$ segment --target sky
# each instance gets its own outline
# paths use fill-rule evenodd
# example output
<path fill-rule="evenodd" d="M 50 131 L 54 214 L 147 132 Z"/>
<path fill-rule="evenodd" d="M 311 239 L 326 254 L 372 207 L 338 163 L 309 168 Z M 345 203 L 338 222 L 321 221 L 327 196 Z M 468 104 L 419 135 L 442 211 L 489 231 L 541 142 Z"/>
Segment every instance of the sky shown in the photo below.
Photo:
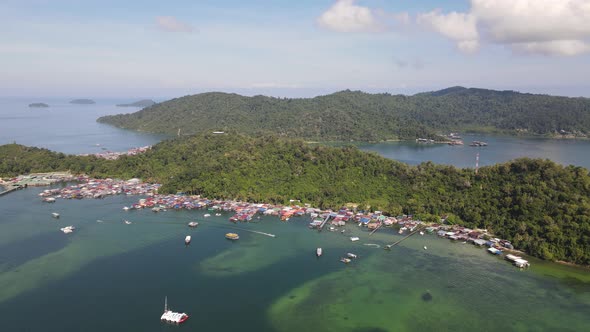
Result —
<path fill-rule="evenodd" d="M 573 96 L 590 96 L 590 0 L 300 0 L 296 1 L 228 0 L 117 1 L 105 0 L 0 0 L 0 96 L 133 97 L 168 98 L 209 91 L 235 92 L 247 95 L 261 94 L 285 97 L 308 97 L 347 89 L 367 91 L 410 94 L 460 86 Z"/>

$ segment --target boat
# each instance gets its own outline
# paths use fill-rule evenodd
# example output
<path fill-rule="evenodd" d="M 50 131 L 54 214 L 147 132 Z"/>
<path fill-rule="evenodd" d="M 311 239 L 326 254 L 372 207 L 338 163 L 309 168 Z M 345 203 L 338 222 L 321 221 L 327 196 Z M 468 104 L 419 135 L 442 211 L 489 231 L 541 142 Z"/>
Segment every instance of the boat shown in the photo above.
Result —
<path fill-rule="evenodd" d="M 221 213 L 216 213 L 215 216 L 221 216 Z"/>
<path fill-rule="evenodd" d="M 346 264 L 347 264 L 351 262 L 351 259 L 343 257 L 339 260 L 342 262 Z"/>
<path fill-rule="evenodd" d="M 189 235 L 188 234 L 185 238 L 185 243 L 186 245 L 190 244 L 191 240 L 191 236 Z"/>
<path fill-rule="evenodd" d="M 358 256 L 355 254 L 351 253 L 347 253 L 347 257 L 351 259 L 356 259 Z"/>
<path fill-rule="evenodd" d="M 472 144 L 471 142 L 470 146 L 475 147 L 484 147 L 488 145 L 486 142 L 480 141 L 472 141 Z"/>
<path fill-rule="evenodd" d="M 322 248 L 320 247 L 319 246 L 316 250 L 316 256 L 319 257 L 322 255 Z"/>
<path fill-rule="evenodd" d="M 130 208 L 126 206 L 124 206 L 123 209 L 124 211 L 128 211 Z"/>
<path fill-rule="evenodd" d="M 424 246 L 423 249 L 426 250 L 427 250 L 427 246 Z"/>
<path fill-rule="evenodd" d="M 188 225 L 190 227 L 196 227 L 200 224 L 198 222 L 192 221 L 194 222 L 189 222 Z"/>
<path fill-rule="evenodd" d="M 204 214 L 204 217 L 209 217 L 212 215 L 208 214 Z"/>
<path fill-rule="evenodd" d="M 419 232 L 420 235 L 424 235 L 424 232 L 422 231 Z"/>
<path fill-rule="evenodd" d="M 49 203 L 53 203 L 57 200 L 53 197 L 47 197 L 42 200 L 45 202 Z"/>
<path fill-rule="evenodd" d="M 75 228 L 74 226 L 67 226 L 59 229 L 61 230 L 61 231 L 66 234 L 72 233 Z"/>
<path fill-rule="evenodd" d="M 189 317 L 186 313 L 181 313 L 175 312 L 171 310 L 167 307 L 167 296 L 165 299 L 165 305 L 164 312 L 161 317 L 161 321 L 168 323 L 180 324 L 186 321 Z"/>
<path fill-rule="evenodd" d="M 353 242 L 358 241 L 361 239 L 358 237 L 350 237 L 350 240 Z"/>
<path fill-rule="evenodd" d="M 124 223 L 128 225 L 131 224 L 133 223 L 127 220 L 124 220 Z"/>
<path fill-rule="evenodd" d="M 60 216 L 60 214 L 56 212 L 53 212 L 52 215 L 53 218 L 59 218 Z"/>
<path fill-rule="evenodd" d="M 502 251 L 496 248 L 492 247 L 491 247 L 486 250 L 492 254 L 499 255 L 503 254 L 502 253 Z"/>
<path fill-rule="evenodd" d="M 239 239 L 239 235 L 235 233 L 227 233 L 225 236 L 226 239 L 233 240 L 237 240 Z"/>

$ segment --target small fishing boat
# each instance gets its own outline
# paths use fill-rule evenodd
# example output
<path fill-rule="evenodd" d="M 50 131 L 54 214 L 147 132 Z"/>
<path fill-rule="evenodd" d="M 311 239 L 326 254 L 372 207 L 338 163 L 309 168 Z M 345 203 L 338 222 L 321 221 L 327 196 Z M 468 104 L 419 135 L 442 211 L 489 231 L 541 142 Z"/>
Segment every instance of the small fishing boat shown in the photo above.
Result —
<path fill-rule="evenodd" d="M 215 216 L 221 216 L 221 213 L 216 213 Z"/>
<path fill-rule="evenodd" d="M 53 218 L 59 218 L 60 216 L 60 214 L 56 212 L 53 212 L 52 215 Z"/>
<path fill-rule="evenodd" d="M 419 232 L 420 235 L 424 235 L 424 232 L 422 231 Z"/>
<path fill-rule="evenodd" d="M 124 220 L 124 223 L 128 225 L 131 224 L 133 223 L 127 220 Z"/>
<path fill-rule="evenodd" d="M 356 259 L 358 256 L 355 254 L 351 253 L 347 253 L 347 257 L 351 259 Z"/>
<path fill-rule="evenodd" d="M 200 224 L 198 222 L 192 221 L 194 222 L 189 222 L 188 225 L 190 227 L 196 227 Z"/>
<path fill-rule="evenodd" d="M 361 239 L 358 237 L 350 237 L 350 240 L 353 242 L 359 241 Z"/>
<path fill-rule="evenodd" d="M 423 249 L 426 250 L 427 250 L 427 246 L 424 246 Z"/>
<path fill-rule="evenodd" d="M 191 236 L 189 235 L 188 234 L 185 238 L 185 243 L 186 245 L 190 244 L 191 240 Z"/>
<path fill-rule="evenodd" d="M 67 226 L 63 228 L 60 228 L 61 231 L 66 234 L 72 233 L 75 228 L 74 226 Z"/>
<path fill-rule="evenodd" d="M 226 239 L 233 240 L 237 240 L 239 239 L 239 235 L 235 233 L 227 233 L 225 236 Z"/>
<path fill-rule="evenodd" d="M 53 197 L 47 197 L 42 200 L 45 202 L 49 203 L 53 203 L 57 200 Z"/>
<path fill-rule="evenodd" d="M 316 250 L 316 256 L 319 257 L 322 255 L 322 248 L 320 247 L 319 246 Z"/>
<path fill-rule="evenodd" d="M 204 214 L 205 219 L 206 218 L 212 216 L 209 214 Z"/>
<path fill-rule="evenodd" d="M 351 259 L 343 257 L 339 260 L 342 262 L 346 264 L 347 264 L 351 262 Z"/>
<path fill-rule="evenodd" d="M 128 211 L 130 208 L 126 206 L 124 206 L 123 209 L 124 211 Z"/>

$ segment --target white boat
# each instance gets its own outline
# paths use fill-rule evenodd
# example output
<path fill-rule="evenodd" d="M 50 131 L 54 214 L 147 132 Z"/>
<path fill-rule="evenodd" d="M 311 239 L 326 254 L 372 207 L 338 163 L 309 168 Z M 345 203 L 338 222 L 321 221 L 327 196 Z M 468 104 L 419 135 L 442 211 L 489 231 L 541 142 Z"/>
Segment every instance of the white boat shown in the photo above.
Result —
<path fill-rule="evenodd" d="M 208 214 L 204 214 L 204 217 L 209 217 L 212 215 Z"/>
<path fill-rule="evenodd" d="M 189 235 L 188 234 L 185 238 L 185 243 L 186 245 L 190 244 L 191 240 L 191 236 Z"/>
<path fill-rule="evenodd" d="M 60 214 L 55 212 L 54 212 L 52 213 L 52 217 L 57 218 L 61 217 L 60 216 Z"/>
<path fill-rule="evenodd" d="M 420 235 L 424 235 L 424 232 L 422 231 L 419 232 Z"/>
<path fill-rule="evenodd" d="M 347 257 L 352 259 L 356 259 L 358 256 L 355 254 L 351 253 L 347 253 Z"/>
<path fill-rule="evenodd" d="M 167 296 L 165 299 L 165 305 L 164 312 L 161 317 L 161 321 L 163 321 L 169 323 L 180 324 L 186 321 L 189 317 L 186 313 L 180 313 L 174 312 L 167 307 Z"/>
<path fill-rule="evenodd" d="M 128 225 L 131 224 L 133 223 L 127 220 L 124 220 L 124 223 Z"/>
<path fill-rule="evenodd" d="M 426 250 L 427 250 L 427 246 L 424 246 L 423 249 Z"/>
<path fill-rule="evenodd" d="M 351 262 L 351 259 L 343 257 L 339 260 L 342 262 L 346 264 L 347 264 Z"/>
<path fill-rule="evenodd" d="M 200 224 L 197 222 L 196 222 L 192 221 L 194 222 L 189 222 L 188 225 L 190 227 L 196 227 Z"/>
<path fill-rule="evenodd" d="M 316 250 L 316 256 L 319 257 L 322 255 L 322 248 L 318 247 Z"/>
<path fill-rule="evenodd" d="M 47 197 L 42 200 L 45 202 L 49 203 L 53 203 L 57 200 L 53 197 Z"/>
<path fill-rule="evenodd" d="M 353 242 L 358 241 L 361 239 L 358 237 L 350 237 L 350 240 Z"/>
<path fill-rule="evenodd" d="M 75 228 L 74 226 L 67 226 L 59 229 L 61 230 L 61 231 L 66 234 L 72 233 Z"/>
<path fill-rule="evenodd" d="M 221 216 L 221 213 L 216 213 L 215 216 Z"/>
<path fill-rule="evenodd" d="M 123 208 L 124 211 L 128 211 L 130 208 L 126 206 L 124 207 Z"/>

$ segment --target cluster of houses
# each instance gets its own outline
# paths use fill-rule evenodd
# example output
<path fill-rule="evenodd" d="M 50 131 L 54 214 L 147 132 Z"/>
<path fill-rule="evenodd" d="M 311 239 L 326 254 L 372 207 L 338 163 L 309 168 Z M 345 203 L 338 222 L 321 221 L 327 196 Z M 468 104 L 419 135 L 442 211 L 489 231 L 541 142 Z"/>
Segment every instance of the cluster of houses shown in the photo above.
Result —
<path fill-rule="evenodd" d="M 85 177 L 76 178 L 80 183 L 59 189 L 51 189 L 45 190 L 38 195 L 44 197 L 44 201 L 49 202 L 55 201 L 55 198 L 72 199 L 95 198 L 102 198 L 109 196 L 122 194 L 129 195 L 153 195 L 161 185 L 157 184 L 143 183 L 140 179 L 121 180 L 106 178 L 108 179 L 92 179 Z"/>
<path fill-rule="evenodd" d="M 151 149 L 151 146 L 144 146 L 142 147 L 138 147 L 127 150 L 129 151 L 121 152 L 117 152 L 107 151 L 98 153 L 90 154 L 82 154 L 79 156 L 96 156 L 94 157 L 110 160 L 115 160 L 122 156 L 131 156 L 140 154 L 145 152 Z"/>
<path fill-rule="evenodd" d="M 495 255 L 502 255 L 505 250 L 514 250 L 513 246 L 509 241 L 489 236 L 486 230 L 476 230 L 465 227 L 453 225 L 441 225 L 435 224 L 426 228 L 427 231 L 432 233 L 435 232 L 438 236 L 450 239 L 450 240 L 471 243 L 477 246 L 486 247 L 488 252 Z M 529 267 L 530 263 L 518 256 L 507 254 L 504 257 L 516 266 L 520 268 Z"/>

